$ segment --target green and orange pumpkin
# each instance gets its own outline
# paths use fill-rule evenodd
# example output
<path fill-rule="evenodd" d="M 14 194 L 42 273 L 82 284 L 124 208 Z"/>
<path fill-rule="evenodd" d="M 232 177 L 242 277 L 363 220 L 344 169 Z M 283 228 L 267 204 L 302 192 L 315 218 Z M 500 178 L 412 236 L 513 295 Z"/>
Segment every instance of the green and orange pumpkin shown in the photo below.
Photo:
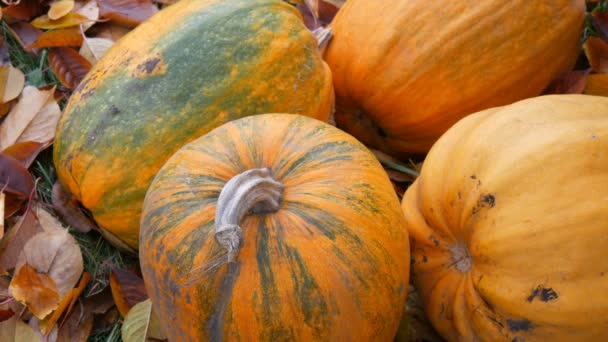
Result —
<path fill-rule="evenodd" d="M 353 137 L 330 125 L 304 116 L 288 114 L 263 114 L 236 120 L 225 124 L 178 150 L 159 171 L 146 194 L 143 210 L 139 252 L 142 271 L 149 295 L 170 340 L 193 341 L 212 340 L 391 341 L 396 334 L 407 294 L 409 274 L 409 243 L 403 215 L 396 195 L 386 173 L 372 154 Z"/>
<path fill-rule="evenodd" d="M 115 243 L 123 242 L 130 249 L 137 249 L 141 207 L 146 190 L 159 168 L 181 146 L 227 121 L 255 114 L 271 112 L 301 113 L 326 121 L 333 107 L 333 92 L 330 73 L 317 48 L 317 42 L 302 22 L 300 14 L 293 7 L 279 0 L 190 0 L 177 3 L 163 10 L 122 38 L 92 69 L 70 99 L 57 130 L 54 149 L 54 160 L 60 181 L 92 214 L 95 220 Z"/>
<path fill-rule="evenodd" d="M 464 118 L 446 132 L 432 148 L 424 162 L 420 176 L 407 191 L 402 202 L 412 246 L 412 278 L 424 305 L 427 316 L 440 334 L 450 341 L 608 341 L 608 244 L 608 98 L 585 95 L 553 95 L 524 100 L 507 106 L 485 110 Z"/>
<path fill-rule="evenodd" d="M 416 153 L 426 153 L 443 132 L 465 115 L 487 108 L 503 105 L 540 94 L 548 84 L 560 74 L 572 68 L 580 50 L 579 42 L 585 11 L 585 0 L 548 0 L 540 1 L 518 0 L 505 1 L 489 0 L 467 1 L 381 0 L 347 0 L 330 25 L 334 35 L 324 56 L 332 71 L 336 96 L 336 124 L 369 146 L 380 149 L 396 157 L 403 157 Z"/>

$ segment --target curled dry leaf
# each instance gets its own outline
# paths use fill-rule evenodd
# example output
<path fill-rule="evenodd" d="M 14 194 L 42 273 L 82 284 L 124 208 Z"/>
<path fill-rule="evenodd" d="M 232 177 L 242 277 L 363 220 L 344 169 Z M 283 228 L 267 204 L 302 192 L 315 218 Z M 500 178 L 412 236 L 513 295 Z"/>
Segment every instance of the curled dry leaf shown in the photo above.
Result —
<path fill-rule="evenodd" d="M 96 64 L 107 51 L 115 42 L 111 40 L 106 38 L 85 38 L 80 50 L 80 54 L 88 60 L 92 65 Z"/>
<path fill-rule="evenodd" d="M 26 243 L 34 236 L 43 231 L 40 226 L 32 209 L 32 206 L 28 206 L 25 212 L 17 221 L 17 223 L 8 229 L 5 235 L 0 241 L 0 267 L 5 271 L 15 268 L 20 255 Z"/>
<path fill-rule="evenodd" d="M 593 74 L 588 76 L 584 93 L 589 95 L 604 96 L 608 96 L 608 74 Z"/>
<path fill-rule="evenodd" d="M 60 298 L 57 286 L 51 276 L 45 273 L 38 272 L 36 267 L 26 263 L 19 267 L 11 281 L 9 288 L 14 298 L 23 304 L 27 306 L 30 311 L 37 317 L 42 319 L 56 309 L 59 304 Z"/>
<path fill-rule="evenodd" d="M 60 326 L 57 339 L 57 342 L 85 342 L 87 341 L 92 329 L 94 320 L 94 316 L 91 312 L 87 311 L 85 306 L 79 305 L 70 313 L 65 322 L 65 323 Z"/>
<path fill-rule="evenodd" d="M 148 297 L 143 280 L 142 278 L 127 270 L 113 269 L 110 275 L 110 284 L 113 297 L 117 307 L 123 317 L 125 317 L 129 311 L 135 304 L 147 299 Z"/>
<path fill-rule="evenodd" d="M 5 216 L 4 212 L 5 202 L 5 197 L 6 197 L 3 191 L 0 191 L 0 239 L 3 237 L 4 233 L 4 226 Z"/>
<path fill-rule="evenodd" d="M 54 73 L 58 77 L 62 84 L 68 88 L 73 89 L 79 84 L 91 67 L 91 63 L 74 49 L 65 47 L 51 48 L 48 56 L 50 65 Z"/>
<path fill-rule="evenodd" d="M 584 52 L 591 66 L 592 71 L 599 73 L 608 73 L 608 43 L 599 38 L 595 37 L 589 37 L 583 45 Z"/>
<path fill-rule="evenodd" d="M 21 94 L 25 84 L 25 76 L 22 71 L 9 64 L 7 65 L 0 66 L 0 93 L 2 96 L 0 102 L 5 103 L 14 99 Z"/>
<path fill-rule="evenodd" d="M 61 232 L 65 231 L 65 229 L 60 221 L 45 209 L 41 204 L 38 203 L 33 206 L 33 210 L 38 220 L 38 222 L 43 231 L 48 232 Z"/>
<path fill-rule="evenodd" d="M 41 331 L 44 336 L 48 335 L 59 320 L 63 315 L 66 319 L 69 316 L 78 298 L 92 278 L 89 272 L 85 272 L 82 277 L 79 283 L 78 287 L 69 290 L 67 294 L 63 297 L 58 307 L 52 314 L 42 321 L 40 322 L 39 326 Z"/>
<path fill-rule="evenodd" d="M 90 218 L 83 212 L 77 199 L 58 182 L 56 182 L 53 187 L 52 192 L 52 197 L 51 197 L 53 208 L 57 214 L 63 221 L 73 228 L 81 232 L 85 233 L 91 230 L 98 230 L 98 228 L 93 220 Z"/>
<path fill-rule="evenodd" d="M 3 15 L 9 16 L 21 20 L 28 21 L 32 18 L 42 13 L 43 7 L 39 0 L 21 0 L 17 1 L 14 1 L 14 3 L 3 9 Z"/>
<path fill-rule="evenodd" d="M 150 298 L 135 305 L 126 316 L 121 330 L 122 340 L 130 342 L 144 342 L 150 339 L 159 340 L 164 340 L 167 338 L 161 329 L 159 320 L 153 309 Z"/>
<path fill-rule="evenodd" d="M 103 18 L 109 19 L 113 22 L 126 27 L 134 27 L 146 20 L 153 15 L 158 12 L 158 7 L 149 0 L 98 0 L 100 15 Z"/>
<path fill-rule="evenodd" d="M 26 86 L 23 91 L 18 103 L 14 106 L 0 126 L 0 149 L 4 149 L 14 144 L 21 142 L 30 141 L 39 142 L 45 144 L 54 139 L 55 129 L 61 115 L 61 111 L 57 101 L 53 98 L 54 88 L 46 91 L 40 90 L 33 86 Z"/>
<path fill-rule="evenodd" d="M 15 314 L 14 316 L 5 321 L 0 322 L 0 341 L 17 341 L 14 339 L 15 335 L 16 323 L 18 319 Z"/>
<path fill-rule="evenodd" d="M 29 46 L 33 44 L 43 32 L 28 22 L 17 22 L 10 25 L 10 29 L 13 35 L 17 40 L 22 48 L 25 50 L 27 50 Z"/>
<path fill-rule="evenodd" d="M 83 24 L 90 21 L 90 19 L 83 15 L 75 12 L 71 12 L 57 20 L 53 20 L 48 17 L 48 15 L 44 15 L 37 18 L 32 21 L 31 24 L 36 27 L 42 29 L 50 30 L 51 29 L 57 29 L 76 26 Z"/>
<path fill-rule="evenodd" d="M 77 47 L 81 45 L 83 41 L 83 37 L 81 33 L 79 28 L 75 27 L 70 28 L 58 29 L 57 30 L 47 31 L 40 35 L 36 41 L 27 48 L 30 49 L 39 48 L 56 47 Z"/>
<path fill-rule="evenodd" d="M 0 153 L 0 187 L 5 192 L 11 193 L 23 197 L 28 197 L 34 188 L 34 183 L 31 175 L 23 165 L 18 160 L 3 153 Z"/>
<path fill-rule="evenodd" d="M 116 42 L 120 39 L 125 35 L 131 31 L 131 29 L 127 28 L 108 22 L 106 23 L 101 23 L 94 26 L 91 30 L 96 38 L 105 38 Z"/>
<path fill-rule="evenodd" d="M 44 143 L 37 142 L 31 141 L 26 141 L 22 142 L 16 143 L 3 150 L 2 152 L 4 154 L 12 157 L 20 162 L 25 169 L 29 168 L 40 152 L 50 146 L 50 142 Z"/>
<path fill-rule="evenodd" d="M 59 0 L 51 3 L 49 10 L 47 13 L 48 17 L 52 20 L 57 20 L 61 18 L 71 12 L 75 4 L 74 0 Z"/>
<path fill-rule="evenodd" d="M 99 18 L 99 8 L 96 0 L 91 0 L 81 5 L 81 2 L 77 3 L 77 8 L 75 12 L 84 16 L 90 20 L 82 24 L 83 31 L 87 31 L 91 27 L 94 25 Z"/>
<path fill-rule="evenodd" d="M 17 269 L 26 264 L 33 266 L 37 271 L 48 275 L 53 279 L 56 284 L 59 295 L 62 297 L 66 295 L 68 291 L 74 287 L 83 273 L 83 260 L 80 248 L 75 239 L 70 235 L 66 229 L 59 231 L 44 231 L 35 235 L 25 245 L 17 263 Z"/>

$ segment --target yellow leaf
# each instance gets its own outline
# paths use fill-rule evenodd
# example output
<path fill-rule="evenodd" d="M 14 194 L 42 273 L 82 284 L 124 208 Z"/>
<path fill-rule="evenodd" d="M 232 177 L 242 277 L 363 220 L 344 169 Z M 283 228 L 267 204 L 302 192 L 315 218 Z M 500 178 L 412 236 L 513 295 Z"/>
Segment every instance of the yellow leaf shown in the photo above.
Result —
<path fill-rule="evenodd" d="M 150 298 L 133 306 L 126 316 L 121 331 L 122 339 L 126 342 L 144 342 L 148 340 L 148 338 L 161 340 L 166 338 L 166 336 L 160 327 L 160 322 L 153 309 Z"/>
<path fill-rule="evenodd" d="M 1 94 L 0 103 L 5 103 L 19 96 L 23 89 L 25 84 L 25 75 L 18 69 L 9 64 L 0 67 L 0 86 Z"/>
<path fill-rule="evenodd" d="M 99 7 L 96 0 L 91 0 L 74 11 L 86 17 L 90 20 L 82 25 L 83 31 L 85 31 L 95 24 L 98 19 L 100 14 Z"/>
<path fill-rule="evenodd" d="M 50 8 L 48 12 L 48 17 L 52 20 L 56 20 L 61 18 L 71 12 L 74 7 L 74 0 L 59 0 L 51 3 Z"/>
<path fill-rule="evenodd" d="M 90 21 L 90 19 L 83 15 L 78 13 L 71 12 L 57 20 L 52 20 L 48 15 L 44 15 L 37 18 L 32 21 L 31 24 L 36 27 L 42 29 L 56 29 L 75 26 L 85 23 Z"/>
<path fill-rule="evenodd" d="M 15 272 L 15 275 L 11 281 L 9 288 L 14 298 L 21 303 L 27 306 L 34 315 L 42 320 L 45 317 L 58 307 L 60 299 L 56 284 L 48 274 L 39 273 L 33 266 L 26 263 Z"/>

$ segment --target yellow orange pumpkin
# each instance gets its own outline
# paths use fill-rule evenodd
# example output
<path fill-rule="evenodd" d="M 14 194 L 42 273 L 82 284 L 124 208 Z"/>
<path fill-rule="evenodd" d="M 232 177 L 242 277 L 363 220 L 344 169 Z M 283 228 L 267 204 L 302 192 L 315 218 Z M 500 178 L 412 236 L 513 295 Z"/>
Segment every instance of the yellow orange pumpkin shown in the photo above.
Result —
<path fill-rule="evenodd" d="M 402 202 L 412 246 L 412 278 L 420 295 L 428 317 L 438 331 L 450 341 L 608 341 L 608 179 L 608 98 L 585 95 L 553 95 L 524 100 L 508 106 L 486 110 L 464 118 L 446 132 L 431 149 L 424 163 L 420 176 L 407 191 Z"/>

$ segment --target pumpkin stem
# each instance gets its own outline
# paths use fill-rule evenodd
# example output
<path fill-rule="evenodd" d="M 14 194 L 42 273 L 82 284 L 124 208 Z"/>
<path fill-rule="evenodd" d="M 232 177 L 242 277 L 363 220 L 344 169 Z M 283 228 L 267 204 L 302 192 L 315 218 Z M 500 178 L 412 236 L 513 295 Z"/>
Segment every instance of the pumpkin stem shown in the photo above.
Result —
<path fill-rule="evenodd" d="M 241 220 L 248 214 L 254 214 L 274 212 L 279 209 L 284 190 L 284 185 L 273 178 L 268 167 L 248 170 L 235 176 L 227 182 L 220 193 L 218 200 L 215 219 L 215 237 L 217 242 L 228 251 L 228 262 L 232 261 L 240 247 L 242 239 L 242 230 L 239 225 Z"/>
<path fill-rule="evenodd" d="M 469 272 L 471 268 L 472 264 L 472 259 L 469 251 L 465 244 L 461 243 L 457 243 L 449 248 L 450 253 L 451 252 L 453 264 L 457 270 L 463 273 Z"/>
<path fill-rule="evenodd" d="M 323 52 L 327 46 L 333 35 L 333 32 L 331 28 L 327 27 L 320 27 L 318 28 L 313 30 L 312 32 L 318 43 L 317 45 L 322 54 L 323 54 Z"/>

